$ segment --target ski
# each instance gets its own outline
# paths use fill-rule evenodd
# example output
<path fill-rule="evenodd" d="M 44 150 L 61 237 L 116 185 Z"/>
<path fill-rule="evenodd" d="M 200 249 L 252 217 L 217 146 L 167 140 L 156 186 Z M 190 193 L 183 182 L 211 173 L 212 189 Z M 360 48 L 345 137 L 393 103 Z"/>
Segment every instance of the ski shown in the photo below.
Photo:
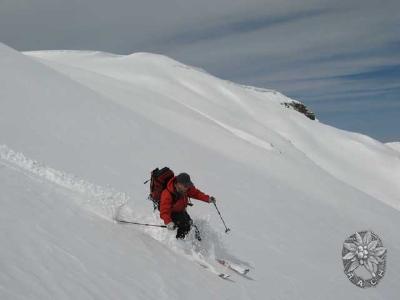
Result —
<path fill-rule="evenodd" d="M 221 272 L 217 270 L 211 265 L 208 263 L 201 261 L 197 261 L 196 259 L 196 261 L 200 266 L 214 274 L 221 278 L 225 280 L 229 279 L 230 275 L 226 273 Z"/>
<path fill-rule="evenodd" d="M 199 253 L 192 253 L 192 255 L 188 254 L 184 254 L 185 258 L 186 257 L 193 262 L 197 263 L 200 266 L 204 269 L 216 275 L 220 278 L 226 280 L 230 280 L 230 274 L 225 273 L 218 270 L 215 266 Z"/>
<path fill-rule="evenodd" d="M 226 267 L 241 275 L 246 275 L 249 273 L 250 269 L 233 263 L 226 260 L 220 259 L 216 259 L 217 262 Z"/>

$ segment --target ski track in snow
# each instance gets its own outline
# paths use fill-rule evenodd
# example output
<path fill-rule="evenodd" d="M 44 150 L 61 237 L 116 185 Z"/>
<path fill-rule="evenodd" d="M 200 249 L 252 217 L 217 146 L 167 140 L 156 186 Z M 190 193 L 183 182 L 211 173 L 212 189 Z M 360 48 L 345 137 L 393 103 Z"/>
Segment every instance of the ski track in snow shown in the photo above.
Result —
<path fill-rule="evenodd" d="M 269 142 L 263 140 L 251 134 L 240 129 L 235 128 L 217 120 L 206 114 L 202 112 L 197 109 L 186 104 L 184 104 L 184 106 L 208 119 L 209 120 L 215 123 L 226 130 L 230 132 L 236 136 L 254 145 L 262 148 L 266 150 L 271 151 L 275 150 L 273 144 Z"/>
<path fill-rule="evenodd" d="M 79 178 L 71 174 L 57 170 L 31 159 L 26 157 L 25 155 L 14 151 L 5 145 L 0 145 L 0 158 L 3 164 L 15 169 L 16 168 L 21 170 L 27 175 L 33 175 L 37 178 L 42 179 L 64 188 L 82 195 L 80 204 L 87 207 L 96 214 L 107 219 L 113 219 L 118 208 L 128 202 L 129 196 L 125 193 L 116 191 L 109 187 L 103 187 L 89 182 Z"/>

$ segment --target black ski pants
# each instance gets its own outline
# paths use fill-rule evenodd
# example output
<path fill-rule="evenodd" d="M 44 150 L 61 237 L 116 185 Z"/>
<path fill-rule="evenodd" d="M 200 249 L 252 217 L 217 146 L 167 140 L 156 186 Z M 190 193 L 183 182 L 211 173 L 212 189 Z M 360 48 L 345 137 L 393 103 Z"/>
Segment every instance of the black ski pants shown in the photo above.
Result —
<path fill-rule="evenodd" d="M 179 239 L 184 239 L 191 229 L 193 222 L 189 215 L 186 211 L 178 212 L 172 212 L 171 214 L 171 218 L 174 223 L 177 227 L 177 231 L 176 238 Z"/>

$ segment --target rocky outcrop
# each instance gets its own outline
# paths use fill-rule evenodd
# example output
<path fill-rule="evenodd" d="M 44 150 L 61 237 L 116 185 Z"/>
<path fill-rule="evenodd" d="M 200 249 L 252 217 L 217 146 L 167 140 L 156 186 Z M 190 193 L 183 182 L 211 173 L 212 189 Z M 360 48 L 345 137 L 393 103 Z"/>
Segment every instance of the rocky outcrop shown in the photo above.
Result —
<path fill-rule="evenodd" d="M 307 108 L 304 104 L 298 101 L 293 101 L 291 102 L 286 102 L 280 103 L 283 105 L 288 108 L 294 109 L 295 110 L 303 114 L 307 117 L 312 120 L 315 120 L 316 118 L 314 112 L 313 112 Z"/>

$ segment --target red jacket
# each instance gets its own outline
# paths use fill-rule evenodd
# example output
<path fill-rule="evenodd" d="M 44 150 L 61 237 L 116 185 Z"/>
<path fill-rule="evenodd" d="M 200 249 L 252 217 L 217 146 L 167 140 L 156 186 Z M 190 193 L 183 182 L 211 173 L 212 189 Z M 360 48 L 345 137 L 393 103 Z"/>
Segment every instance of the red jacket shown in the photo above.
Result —
<path fill-rule="evenodd" d="M 174 185 L 176 176 L 168 182 L 166 189 L 162 192 L 160 200 L 160 215 L 161 219 L 163 219 L 165 224 L 172 222 L 171 215 L 172 212 L 181 212 L 185 210 L 188 204 L 188 198 L 192 198 L 206 202 L 210 202 L 209 201 L 210 196 L 204 193 L 197 189 L 193 186 L 189 188 L 186 195 L 178 194 L 176 190 Z M 176 195 L 176 200 L 174 203 L 173 199 L 172 194 Z"/>

